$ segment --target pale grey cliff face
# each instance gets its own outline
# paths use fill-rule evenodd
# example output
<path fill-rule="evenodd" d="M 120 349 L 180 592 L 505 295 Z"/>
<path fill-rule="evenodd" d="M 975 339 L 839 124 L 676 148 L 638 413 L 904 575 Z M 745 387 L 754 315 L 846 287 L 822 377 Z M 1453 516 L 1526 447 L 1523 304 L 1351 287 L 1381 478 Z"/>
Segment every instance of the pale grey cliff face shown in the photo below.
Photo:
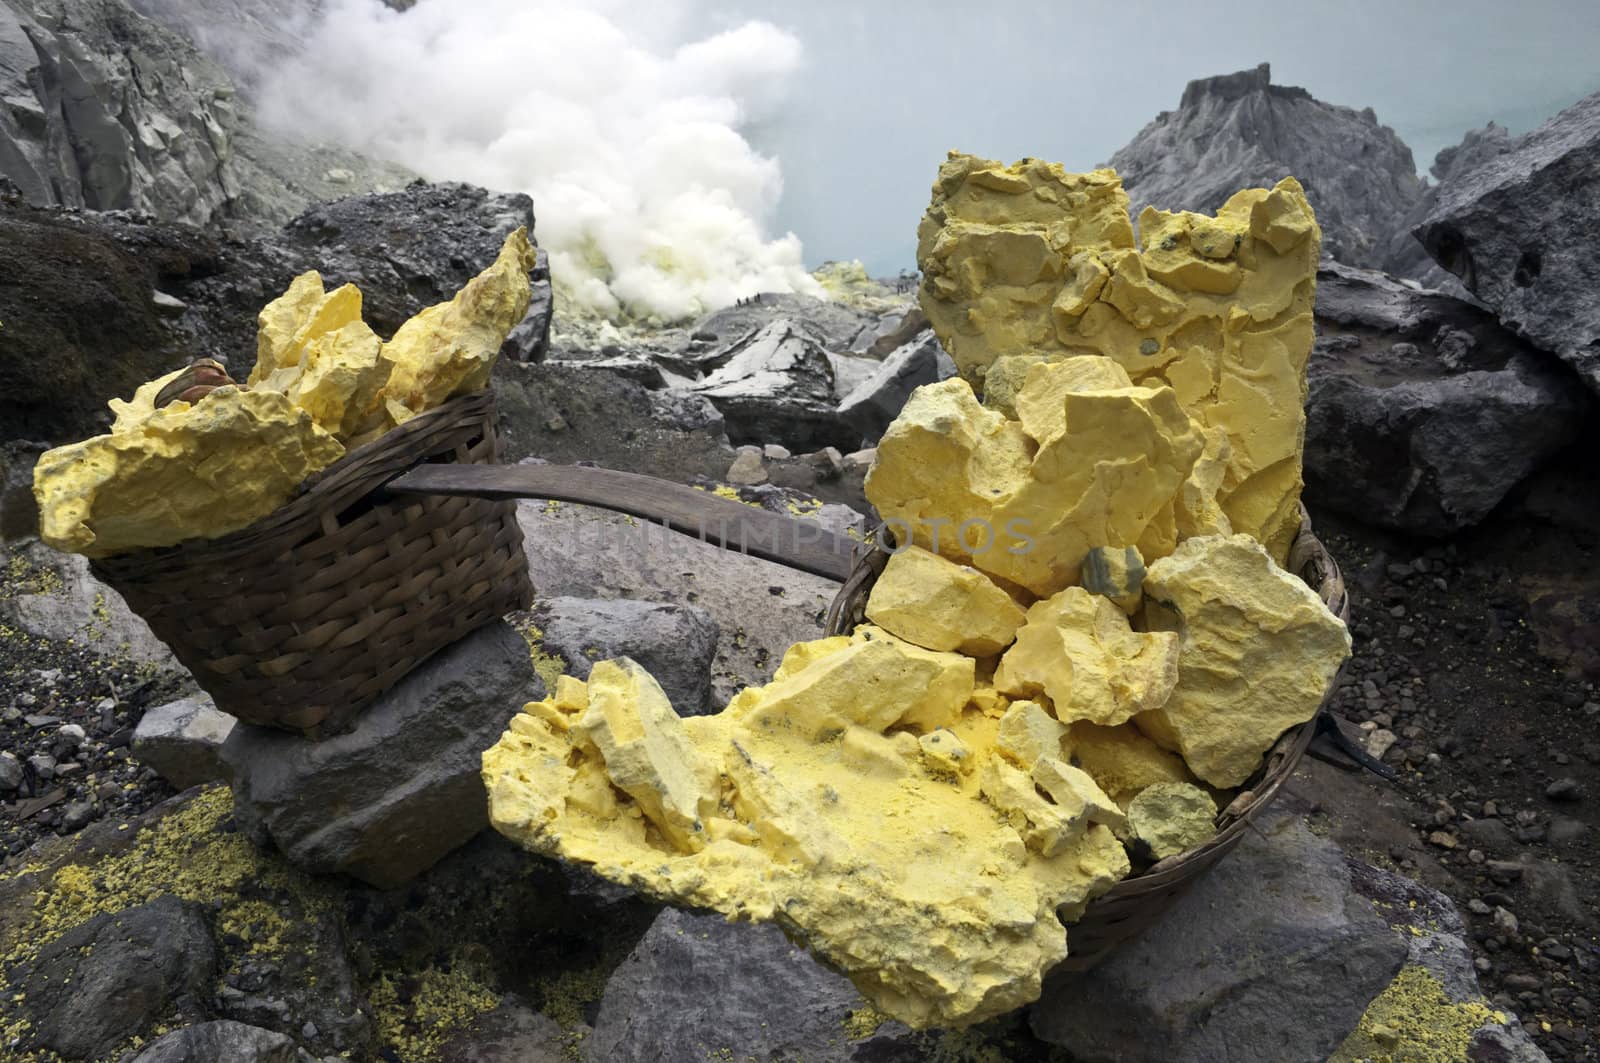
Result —
<path fill-rule="evenodd" d="M 1163 209 L 1213 212 L 1238 189 L 1272 185 L 1285 176 L 1295 176 L 1305 188 L 1324 232 L 1324 252 L 1351 265 L 1382 267 L 1390 240 L 1424 190 L 1409 148 L 1368 109 L 1360 111 L 1319 102 L 1303 89 L 1272 85 L 1268 64 L 1250 70 L 1189 83 L 1177 110 L 1160 114 L 1107 163 L 1121 174 L 1136 214 L 1147 204 Z"/>
<path fill-rule="evenodd" d="M 373 188 L 400 186 L 412 175 L 397 167 L 374 165 L 344 150 L 291 143 L 256 130 L 229 74 L 202 54 L 183 32 L 146 17 L 121 0 L 0 0 L 0 175 L 12 180 L 31 204 L 146 211 L 163 220 L 203 225 L 245 219 L 252 224 L 279 224 L 311 202 Z M 269 56 L 275 46 L 271 18 L 240 26 L 230 38 L 239 55 Z M 146 0 L 144 6 L 154 14 L 170 16 L 190 9 L 172 0 Z"/>

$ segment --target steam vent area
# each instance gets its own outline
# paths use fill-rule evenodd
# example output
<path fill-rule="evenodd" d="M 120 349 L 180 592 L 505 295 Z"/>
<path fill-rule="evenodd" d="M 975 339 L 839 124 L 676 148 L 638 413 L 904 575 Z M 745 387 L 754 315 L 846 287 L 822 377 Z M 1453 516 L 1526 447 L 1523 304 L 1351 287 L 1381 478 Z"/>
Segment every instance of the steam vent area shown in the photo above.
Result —
<path fill-rule="evenodd" d="M 1595 470 L 1600 359 L 1600 108 L 1583 19 L 1516 85 L 1457 41 L 1477 88 L 1440 83 L 1329 104 L 1311 66 L 1209 75 L 1146 25 L 1147 70 L 1176 105 L 1148 119 L 1127 99 L 1039 112 L 1028 158 L 988 159 L 999 114 L 1069 97 L 1138 27 L 1112 11 L 1081 27 L 1079 71 L 1041 65 L 1023 13 L 995 11 L 1012 91 L 899 108 L 955 31 L 920 14 L 851 13 L 867 66 L 809 12 L 730 17 L 687 5 L 665 20 L 615 5 L 245 0 L 215 10 L 183 0 L 0 0 L 0 1059 L 30 1063 L 1531 1063 L 1600 1060 L 1600 487 Z M 1431 46 L 1401 27 L 1346 57 L 1355 72 Z M 1261 25 L 1263 50 L 1305 51 L 1303 16 L 1279 11 Z M 1533 116 L 1472 130 L 1429 100 L 1447 94 L 1464 114 Z M 1496 44 L 1518 56 L 1550 14 L 1531 13 Z M 868 146 L 848 138 L 889 113 L 905 128 Z M 1317 32 L 1330 57 L 1354 40 L 1337 19 Z M 1464 133 L 1423 168 L 1409 145 Z"/>

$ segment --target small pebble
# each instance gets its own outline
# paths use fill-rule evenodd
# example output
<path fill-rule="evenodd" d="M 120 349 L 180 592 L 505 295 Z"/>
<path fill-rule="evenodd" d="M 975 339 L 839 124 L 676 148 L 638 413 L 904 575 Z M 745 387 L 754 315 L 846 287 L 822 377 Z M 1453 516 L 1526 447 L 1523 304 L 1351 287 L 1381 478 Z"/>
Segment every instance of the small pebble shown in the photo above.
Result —
<path fill-rule="evenodd" d="M 1544 792 L 1545 797 L 1553 801 L 1568 802 L 1575 802 L 1581 800 L 1584 795 L 1582 787 L 1575 778 L 1568 776 L 1554 781 L 1547 786 Z"/>

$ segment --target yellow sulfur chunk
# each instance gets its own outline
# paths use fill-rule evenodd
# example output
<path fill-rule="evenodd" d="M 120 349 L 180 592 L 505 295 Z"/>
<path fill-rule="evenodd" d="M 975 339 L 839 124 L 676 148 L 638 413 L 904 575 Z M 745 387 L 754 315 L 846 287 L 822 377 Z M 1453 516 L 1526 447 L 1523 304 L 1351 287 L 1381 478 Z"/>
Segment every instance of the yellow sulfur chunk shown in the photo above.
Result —
<path fill-rule="evenodd" d="M 142 422 L 125 430 L 47 451 L 35 466 L 34 488 L 41 512 L 41 538 L 56 549 L 100 557 L 141 547 L 166 546 L 192 537 L 213 537 L 244 528 L 284 504 L 306 477 L 336 460 L 345 452 L 341 444 L 280 394 L 223 387 L 193 405 L 180 401 L 153 412 Z"/>
<path fill-rule="evenodd" d="M 390 368 L 381 358 L 382 340 L 363 322 L 359 320 L 310 340 L 302 348 L 300 366 L 293 373 L 284 390 L 294 403 L 312 414 L 319 426 L 355 446 L 392 426 L 379 398 Z"/>
<path fill-rule="evenodd" d="M 524 317 L 531 297 L 529 274 L 536 257 L 525 230 L 520 227 L 507 239 L 496 261 L 464 286 L 450 302 L 428 308 L 406 322 L 382 348 L 382 359 L 392 367 L 383 394 L 398 422 L 443 402 L 450 397 L 486 388 L 491 369 L 508 332 Z"/>
<path fill-rule="evenodd" d="M 932 727 L 906 720 L 889 706 L 911 704 L 940 674 L 923 672 L 926 662 L 956 657 L 911 646 L 870 627 L 853 638 L 820 640 L 786 654 L 783 679 L 743 691 L 721 715 L 683 720 L 679 732 L 691 752 L 629 735 L 635 722 L 655 718 L 665 700 L 648 676 L 618 665 L 620 678 L 603 679 L 618 703 L 604 711 L 611 738 L 573 722 L 596 714 L 596 683 L 561 682 L 554 696 L 526 709 L 482 760 L 494 828 L 534 851 L 583 864 L 605 877 L 672 903 L 715 909 L 737 919 L 773 920 L 848 975 L 878 1009 L 915 1027 L 962 1026 L 1015 1009 L 1038 997 L 1042 974 L 1066 955 L 1064 925 L 1130 870 L 1126 853 L 1091 801 L 1059 805 L 1024 772 L 1006 778 L 1007 790 L 1050 826 L 1045 829 L 983 797 L 987 766 L 1016 771 L 996 754 L 999 721 L 974 708 L 970 658 L 952 720 Z M 613 762 L 600 746 L 619 740 L 653 752 L 619 763 L 653 766 L 633 773 L 632 790 L 611 777 Z M 649 810 L 670 805 L 698 811 L 701 829 L 694 835 L 659 830 Z M 710 765 L 674 774 L 659 765 Z M 886 680 L 894 689 L 888 697 L 875 689 Z"/>
<path fill-rule="evenodd" d="M 865 610 L 868 620 L 907 641 L 931 650 L 956 651 L 974 657 L 994 656 L 1010 644 L 1025 612 L 1009 595 L 974 568 L 959 565 L 919 547 L 911 546 L 893 555 L 873 587 Z"/>
<path fill-rule="evenodd" d="M 1243 784 L 1260 765 L 1263 755 L 1286 729 L 1312 718 L 1351 648 L 1350 637 L 1344 625 L 1304 583 L 1280 569 L 1257 542 L 1245 535 L 1192 538 L 1170 555 L 1151 564 L 1145 581 L 1147 626 L 1153 631 L 1174 631 L 1179 637 L 1178 684 L 1164 705 L 1137 719 L 1139 727 L 1161 744 L 1180 752 L 1196 776 L 1219 789 Z"/>
<path fill-rule="evenodd" d="M 247 381 L 252 387 L 263 383 L 275 373 L 284 370 L 299 370 L 307 343 L 361 321 L 362 298 L 359 289 L 349 283 L 330 293 L 325 291 L 320 274 L 314 270 L 295 277 L 286 293 L 267 305 L 258 315 L 257 359 Z"/>
<path fill-rule="evenodd" d="M 931 730 L 955 720 L 973 693 L 974 662 L 958 654 L 927 651 L 866 626 L 855 639 L 764 687 L 761 698 L 739 714 L 744 725 L 757 730 L 805 731 L 810 739 L 858 725 L 880 733 L 897 724 L 914 724 Z"/>
<path fill-rule="evenodd" d="M 1210 795 L 1197 786 L 1180 782 L 1164 782 L 1151 785 L 1131 801 L 1127 814 L 1127 829 L 1135 844 L 1142 846 L 1149 858 L 1157 861 L 1188 851 L 1215 836 L 1217 808 Z"/>
<path fill-rule="evenodd" d="M 1161 748 L 1131 723 L 1109 728 L 1085 722 L 1071 724 L 1063 743 L 1069 762 L 1083 769 L 1123 807 L 1147 787 L 1159 782 L 1192 782 L 1193 778 L 1180 757 Z"/>
<path fill-rule="evenodd" d="M 1228 437 L 1216 501 L 1235 531 L 1255 535 L 1281 562 L 1296 529 L 1315 277 L 1322 236 L 1299 183 L 1287 177 L 1274 188 L 1241 190 L 1213 216 L 1147 209 L 1140 215 L 1137 247 L 1119 179 L 1110 169 L 1077 175 L 1035 159 L 1009 166 L 953 152 L 941 170 L 919 231 L 920 303 L 965 378 L 986 390 L 988 373 L 997 371 L 995 408 L 1011 412 L 1018 367 L 1002 360 L 1100 354 L 1119 362 L 1137 385 L 1171 385 L 1191 416 Z M 1170 549 L 1177 536 L 1164 536 L 1150 543 Z M 1212 520 L 1209 528 L 1189 534 L 1227 533 Z"/>
<path fill-rule="evenodd" d="M 1104 792 L 1090 775 L 1056 757 L 1045 757 L 1033 766 L 1031 775 L 1036 788 L 1048 794 L 1057 806 L 1074 816 L 1081 816 L 1090 822 L 1103 824 L 1114 829 L 1121 828 L 1125 822 L 1125 816 L 1114 800 Z"/>
<path fill-rule="evenodd" d="M 588 704 L 576 724 L 576 731 L 599 751 L 611 782 L 635 800 L 647 818 L 680 848 L 696 849 L 704 845 L 699 804 L 703 795 L 713 790 L 716 769 L 702 762 L 683 730 L 682 722 L 655 680 L 633 660 L 625 659 L 595 663 L 586 685 Z"/>
<path fill-rule="evenodd" d="M 1035 764 L 1046 758 L 1060 757 L 1062 750 L 1062 741 L 1068 729 L 1036 703 L 1031 701 L 1016 701 L 1011 704 L 1000 719 L 998 738 L 998 750 L 1024 771 L 1031 772 Z"/>
<path fill-rule="evenodd" d="M 181 375 L 186 369 L 179 368 L 139 386 L 131 400 L 111 398 L 107 404 L 115 416 L 109 433 L 114 434 L 135 430 L 155 413 L 155 399 L 166 384 Z"/>
<path fill-rule="evenodd" d="M 1047 858 L 1056 856 L 1086 833 L 1089 823 L 1081 809 L 1063 808 L 1040 793 L 1031 776 L 998 757 L 984 762 L 980 770 L 980 786 L 983 796 L 994 808 L 1007 817 L 1011 825 L 1023 838 L 1028 848 Z"/>
<path fill-rule="evenodd" d="M 988 368 L 984 380 L 982 400 L 984 406 L 997 411 L 1010 419 L 1017 420 L 1016 398 L 1023 386 L 1029 370 L 1032 366 L 1050 361 L 1048 356 L 1040 354 L 1015 354 L 1000 357 Z"/>
<path fill-rule="evenodd" d="M 1127 546 L 1140 542 L 1155 517 L 1168 510 L 1204 449 L 1204 436 L 1167 387 L 1095 387 L 1125 375 L 1108 359 L 1092 358 L 1034 365 L 1016 399 L 1020 422 L 979 405 L 965 381 L 954 379 L 918 389 L 879 442 L 878 456 L 865 482 L 866 495 L 897 535 L 1043 598 L 1077 582 L 1084 555 L 1095 546 Z"/>
<path fill-rule="evenodd" d="M 1097 546 L 1086 555 L 1082 573 L 1083 586 L 1086 590 L 1109 599 L 1130 616 L 1137 612 L 1142 598 L 1142 585 L 1145 574 L 1144 562 L 1137 548 L 1130 546 L 1120 549 Z"/>
<path fill-rule="evenodd" d="M 1050 699 L 1057 719 L 1066 724 L 1082 720 L 1110 727 L 1164 704 L 1179 678 L 1179 639 L 1170 632 L 1133 632 L 1127 617 L 1110 601 L 1075 586 L 1032 606 L 1012 648 L 1002 658 L 995 677 L 995 688 L 1012 697 L 1030 697 L 1042 694 Z"/>

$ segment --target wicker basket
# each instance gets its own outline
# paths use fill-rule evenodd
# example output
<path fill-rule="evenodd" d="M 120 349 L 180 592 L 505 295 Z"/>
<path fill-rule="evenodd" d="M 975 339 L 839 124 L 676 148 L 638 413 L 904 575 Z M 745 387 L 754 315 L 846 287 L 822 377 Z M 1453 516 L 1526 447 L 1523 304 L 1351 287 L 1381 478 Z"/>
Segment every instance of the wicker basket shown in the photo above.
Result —
<path fill-rule="evenodd" d="M 1262 767 L 1217 817 L 1217 834 L 1203 845 L 1164 860 L 1124 880 L 1088 905 L 1082 917 L 1069 927 L 1070 953 L 1056 970 L 1083 971 L 1092 968 L 1118 947 L 1156 920 L 1168 905 L 1238 844 L 1252 821 L 1268 806 L 1295 769 L 1315 734 L 1315 718 L 1286 732 L 1266 755 Z M 1289 570 L 1317 591 L 1331 611 L 1348 622 L 1348 599 L 1339 567 L 1313 532 L 1310 520 L 1302 507 L 1300 529 L 1290 551 Z M 865 606 L 872 586 L 890 556 L 883 549 L 858 550 L 854 571 L 832 603 L 827 617 L 827 634 L 847 634 L 864 619 Z"/>
<path fill-rule="evenodd" d="M 527 607 L 533 595 L 514 503 L 457 497 L 383 496 L 381 485 L 419 463 L 495 463 L 499 455 L 492 393 L 486 391 L 450 400 L 348 454 L 303 484 L 292 500 L 248 528 L 214 539 L 194 539 L 172 547 L 128 552 L 92 562 L 94 574 L 117 590 L 173 651 L 222 710 L 246 722 L 322 737 L 350 729 L 361 710 L 438 650 L 511 611 Z"/>

